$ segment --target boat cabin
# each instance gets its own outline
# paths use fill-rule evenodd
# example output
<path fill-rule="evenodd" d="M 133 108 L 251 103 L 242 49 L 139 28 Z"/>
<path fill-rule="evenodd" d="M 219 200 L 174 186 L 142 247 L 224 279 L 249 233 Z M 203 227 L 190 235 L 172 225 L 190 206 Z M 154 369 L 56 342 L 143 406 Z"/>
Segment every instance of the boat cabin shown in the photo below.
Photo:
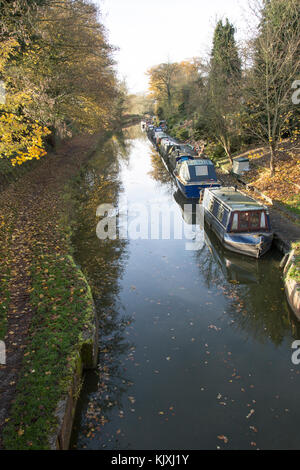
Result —
<path fill-rule="evenodd" d="M 179 175 L 183 180 L 187 182 L 200 183 L 205 181 L 210 182 L 217 182 L 217 177 L 214 166 L 211 160 L 205 159 L 197 159 L 190 155 L 182 156 L 182 155 L 177 158 L 177 162 L 176 169 Z"/>
<path fill-rule="evenodd" d="M 169 151 L 169 155 L 176 154 L 174 155 L 178 156 L 181 154 L 187 154 L 193 156 L 197 156 L 197 153 L 191 145 L 187 144 L 180 144 L 176 143 Z"/>
<path fill-rule="evenodd" d="M 216 189 L 205 189 L 203 200 L 203 204 L 205 216 L 205 220 L 214 231 L 225 246 L 232 251 L 256 257 L 257 258 L 263 255 L 270 247 L 272 243 L 273 235 L 270 224 L 268 209 L 249 196 L 231 187 L 223 187 Z"/>
<path fill-rule="evenodd" d="M 182 163 L 184 162 L 188 162 L 195 159 L 194 158 L 194 157 L 190 155 L 180 155 L 177 157 L 172 157 L 172 159 L 174 163 L 175 169 L 177 169 L 179 170 Z"/>
<path fill-rule="evenodd" d="M 178 187 L 182 193 L 186 198 L 199 200 L 201 197 L 204 189 L 210 187 L 220 187 L 220 183 L 218 182 L 213 163 L 209 160 L 195 158 L 190 155 L 177 157 L 178 159 L 174 172 L 174 176 Z M 177 159 L 173 154 L 171 159 Z"/>
<path fill-rule="evenodd" d="M 168 138 L 168 135 L 163 132 L 161 133 L 156 133 L 156 142 L 157 146 L 159 146 L 162 139 L 164 138 Z"/>
<path fill-rule="evenodd" d="M 208 191 L 205 193 L 203 203 L 205 208 L 222 224 L 226 231 L 235 232 L 246 232 L 269 231 L 270 226 L 267 208 L 248 196 L 233 188 L 221 188 Z"/>
<path fill-rule="evenodd" d="M 167 138 L 165 138 L 161 139 L 160 146 L 160 152 L 163 157 L 167 157 L 166 156 L 170 147 L 175 143 L 170 136 Z"/>

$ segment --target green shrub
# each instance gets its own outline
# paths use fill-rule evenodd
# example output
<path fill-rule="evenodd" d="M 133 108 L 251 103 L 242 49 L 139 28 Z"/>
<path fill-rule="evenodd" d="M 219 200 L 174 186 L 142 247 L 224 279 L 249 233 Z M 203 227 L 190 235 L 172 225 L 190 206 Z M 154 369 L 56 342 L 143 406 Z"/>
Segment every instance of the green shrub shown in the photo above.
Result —
<path fill-rule="evenodd" d="M 180 140 L 184 141 L 188 139 L 189 137 L 189 133 L 188 129 L 184 128 L 181 128 L 176 131 L 176 138 L 178 138 Z"/>

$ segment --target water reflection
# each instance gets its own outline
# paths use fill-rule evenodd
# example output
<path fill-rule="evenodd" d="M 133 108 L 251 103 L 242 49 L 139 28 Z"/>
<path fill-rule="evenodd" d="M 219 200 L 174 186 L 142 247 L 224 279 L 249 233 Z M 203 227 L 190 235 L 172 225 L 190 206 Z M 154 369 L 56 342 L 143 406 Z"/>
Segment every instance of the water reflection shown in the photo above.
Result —
<path fill-rule="evenodd" d="M 82 174 L 79 180 L 80 184 L 74 194 L 77 200 L 77 223 L 74 235 L 75 257 L 91 285 L 99 320 L 100 343 L 99 366 L 97 371 L 88 373 L 88 378 L 85 382 L 82 396 L 88 395 L 89 401 L 79 399 L 78 412 L 78 419 L 75 423 L 72 440 L 77 446 L 84 447 L 85 438 L 91 438 L 98 429 L 111 419 L 111 415 L 115 413 L 121 413 L 121 398 L 123 393 L 127 391 L 130 384 L 124 371 L 124 357 L 131 357 L 134 346 L 127 338 L 126 330 L 133 321 L 133 317 L 124 312 L 118 298 L 120 288 L 119 284 L 125 268 L 127 256 L 127 242 L 123 240 L 99 240 L 96 236 L 95 230 L 98 220 L 96 216 L 96 208 L 103 202 L 118 205 L 118 200 L 122 187 L 119 178 L 120 161 L 125 163 L 130 153 L 130 142 L 125 141 L 125 136 L 121 134 L 107 142 L 102 150 L 96 153 L 86 168 L 82 169 Z M 77 433 L 80 425 L 80 437 Z"/>
<path fill-rule="evenodd" d="M 214 449 L 218 446 L 230 448 L 298 448 L 299 442 L 296 431 L 300 417 L 298 409 L 299 375 L 291 366 L 290 353 L 291 339 L 300 337 L 299 324 L 290 313 L 284 294 L 279 264 L 280 257 L 274 251 L 260 260 L 248 259 L 226 251 L 213 234 L 202 224 L 197 226 L 196 205 L 189 211 L 182 211 L 186 201 L 181 197 L 160 158 L 137 128 L 127 129 L 121 137 L 112 139 L 84 170 L 78 186 L 78 208 L 79 227 L 75 234 L 76 256 L 92 286 L 100 321 L 100 354 L 98 372 L 87 374 L 80 399 L 73 437 L 73 447 L 95 449 Z M 185 240 L 126 240 L 100 241 L 95 235 L 97 206 L 102 202 L 111 202 L 119 206 L 123 199 L 148 205 L 153 198 L 175 209 L 174 216 L 199 236 L 199 248 L 194 251 L 186 251 Z M 219 439 L 220 435 L 229 437 L 226 445 Z"/>
<path fill-rule="evenodd" d="M 174 182 L 172 177 L 164 163 L 163 159 L 162 159 L 158 153 L 158 152 L 153 149 L 152 150 L 150 156 L 152 168 L 149 174 L 153 179 L 163 184 L 164 185 L 168 184 L 170 187 L 170 191 L 174 190 L 173 189 Z"/>
<path fill-rule="evenodd" d="M 178 190 L 174 194 L 174 199 L 180 207 L 185 223 L 191 225 L 198 223 L 202 224 L 201 228 L 204 232 L 204 246 L 195 253 L 195 260 L 209 289 L 215 284 L 231 302 L 231 308 L 226 312 L 232 319 L 232 325 L 236 328 L 245 332 L 247 337 L 252 337 L 262 343 L 270 339 L 276 345 L 280 345 L 289 331 L 295 335 L 294 330 L 299 331 L 299 323 L 291 314 L 284 292 L 280 267 L 281 255 L 274 250 L 266 254 L 262 259 L 258 260 L 233 253 L 224 248 L 216 236 L 204 222 L 203 214 L 199 217 L 200 206 L 196 204 L 190 204 L 190 211 L 186 210 L 185 205 L 187 201 Z"/>

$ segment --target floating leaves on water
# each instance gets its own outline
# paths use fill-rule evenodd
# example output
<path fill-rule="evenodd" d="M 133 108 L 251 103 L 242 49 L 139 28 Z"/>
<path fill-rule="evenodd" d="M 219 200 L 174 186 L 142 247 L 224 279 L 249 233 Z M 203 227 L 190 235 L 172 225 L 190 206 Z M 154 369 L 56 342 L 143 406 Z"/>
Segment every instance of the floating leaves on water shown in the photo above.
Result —
<path fill-rule="evenodd" d="M 216 331 L 220 331 L 222 329 L 217 327 L 218 326 L 213 325 L 209 325 L 208 328 L 208 329 L 212 329 Z"/>
<path fill-rule="evenodd" d="M 226 444 L 228 443 L 229 439 L 224 435 L 220 435 L 216 437 L 220 440 L 221 440 Z"/>
<path fill-rule="evenodd" d="M 254 408 L 253 410 L 252 408 L 249 413 L 246 417 L 246 419 L 249 419 L 255 412 Z"/>

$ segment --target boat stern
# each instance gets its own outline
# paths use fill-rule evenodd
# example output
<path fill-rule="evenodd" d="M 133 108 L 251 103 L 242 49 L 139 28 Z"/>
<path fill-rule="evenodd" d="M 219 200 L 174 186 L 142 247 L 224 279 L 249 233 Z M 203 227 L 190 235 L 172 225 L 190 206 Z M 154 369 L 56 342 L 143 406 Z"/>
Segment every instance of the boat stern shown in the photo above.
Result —
<path fill-rule="evenodd" d="M 265 254 L 271 247 L 273 239 L 273 233 L 269 232 L 270 233 L 255 233 L 253 234 L 249 233 L 245 234 L 241 233 L 234 234 L 230 233 L 224 233 L 224 244 L 229 250 L 252 257 L 259 258 Z"/>

